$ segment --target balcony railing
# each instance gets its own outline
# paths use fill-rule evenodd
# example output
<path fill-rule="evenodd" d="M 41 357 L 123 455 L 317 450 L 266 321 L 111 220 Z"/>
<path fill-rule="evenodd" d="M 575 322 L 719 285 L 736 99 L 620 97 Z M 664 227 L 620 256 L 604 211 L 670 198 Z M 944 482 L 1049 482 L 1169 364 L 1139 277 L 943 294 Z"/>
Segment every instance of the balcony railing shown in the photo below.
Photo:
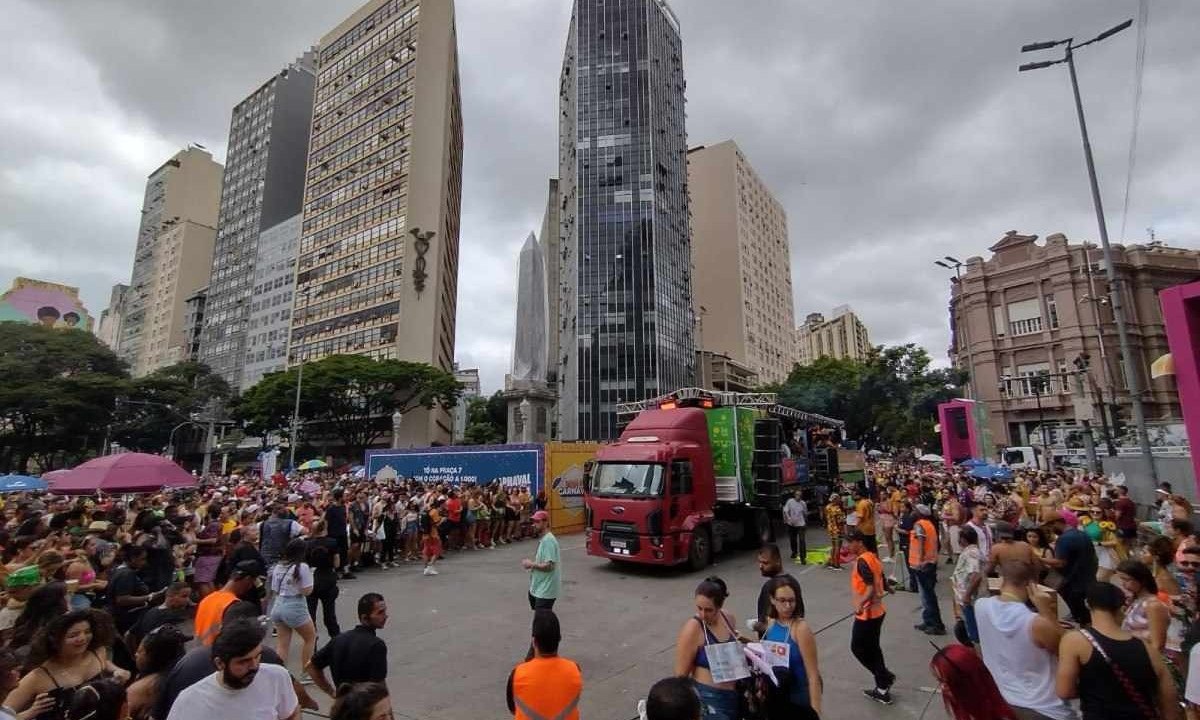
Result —
<path fill-rule="evenodd" d="M 1010 332 L 1012 336 L 1020 336 L 1042 332 L 1042 321 L 1040 317 L 1036 317 L 1031 319 L 1019 320 L 1010 322 Z"/>

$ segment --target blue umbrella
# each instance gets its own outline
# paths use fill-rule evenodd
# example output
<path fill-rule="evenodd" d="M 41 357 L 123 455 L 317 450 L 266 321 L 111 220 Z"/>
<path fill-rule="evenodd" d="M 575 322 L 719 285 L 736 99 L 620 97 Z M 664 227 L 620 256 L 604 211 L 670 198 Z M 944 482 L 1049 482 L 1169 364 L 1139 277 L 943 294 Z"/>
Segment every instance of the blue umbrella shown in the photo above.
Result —
<path fill-rule="evenodd" d="M 979 479 L 988 480 L 1004 480 L 1012 478 L 1012 473 L 1009 468 L 1001 466 L 987 464 L 972 468 L 970 471 L 971 476 Z"/>
<path fill-rule="evenodd" d="M 971 458 L 960 463 L 960 466 L 969 469 L 977 467 L 986 466 L 989 464 L 986 460 L 975 458 Z"/>
<path fill-rule="evenodd" d="M 48 488 L 48 484 L 43 480 L 35 477 L 22 475 L 10 474 L 0 476 L 0 493 L 31 491 L 43 491 Z"/>

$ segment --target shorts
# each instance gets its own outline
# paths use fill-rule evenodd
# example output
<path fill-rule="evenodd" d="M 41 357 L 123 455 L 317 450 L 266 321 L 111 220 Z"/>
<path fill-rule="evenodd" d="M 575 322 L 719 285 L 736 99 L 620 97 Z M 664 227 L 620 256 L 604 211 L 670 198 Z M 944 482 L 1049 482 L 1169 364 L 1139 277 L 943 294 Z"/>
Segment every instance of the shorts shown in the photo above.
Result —
<path fill-rule="evenodd" d="M 543 609 L 552 610 L 555 602 L 557 598 L 538 598 L 529 593 L 528 595 L 529 603 L 531 610 L 536 610 Z"/>
<path fill-rule="evenodd" d="M 222 558 L 218 555 L 213 555 L 209 556 L 197 556 L 194 561 L 194 580 L 198 583 L 214 583 Z"/>
<path fill-rule="evenodd" d="M 885 532 L 889 532 L 894 529 L 897 523 L 895 516 L 890 513 L 879 513 L 879 519 L 882 527 Z"/>
<path fill-rule="evenodd" d="M 434 533 L 424 539 L 422 547 L 422 554 L 425 560 L 431 560 L 436 558 L 442 554 L 442 544 L 439 537 Z"/>
<path fill-rule="evenodd" d="M 307 602 L 305 596 L 277 596 L 271 609 L 270 616 L 271 620 L 292 629 L 296 629 L 312 621 L 308 611 Z"/>

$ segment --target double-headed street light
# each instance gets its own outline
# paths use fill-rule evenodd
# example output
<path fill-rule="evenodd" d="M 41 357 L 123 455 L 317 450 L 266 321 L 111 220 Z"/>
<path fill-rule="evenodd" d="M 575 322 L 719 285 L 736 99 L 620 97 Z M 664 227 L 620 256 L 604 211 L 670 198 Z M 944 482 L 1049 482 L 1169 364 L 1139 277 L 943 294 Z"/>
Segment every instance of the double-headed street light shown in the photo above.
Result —
<path fill-rule="evenodd" d="M 1067 64 L 1079 124 L 1093 203 L 1098 225 L 1107 279 L 1110 287 L 1110 302 L 1117 331 L 1124 372 L 1131 401 L 1132 416 L 1136 426 L 1141 453 L 1151 481 L 1157 483 L 1157 473 L 1146 429 L 1142 400 L 1141 359 L 1134 360 L 1125 318 L 1121 293 L 1121 281 L 1116 275 L 1089 137 L 1087 130 L 1074 61 L 1074 51 L 1108 38 L 1130 27 L 1134 21 L 1128 20 L 1082 43 L 1075 43 L 1074 38 L 1026 44 L 1021 48 L 1021 52 L 1041 51 L 1064 45 L 1064 56 L 1056 60 L 1027 63 L 1018 67 L 1021 72 L 1046 68 L 1060 64 Z"/>
<path fill-rule="evenodd" d="M 962 344 L 966 346 L 968 356 L 967 381 L 967 398 L 973 398 L 974 390 L 974 373 L 973 352 L 968 331 L 968 320 L 967 322 L 965 310 L 960 314 L 960 321 L 955 324 L 957 329 L 962 329 Z M 935 265 L 954 271 L 959 293 L 959 304 L 961 308 L 964 297 L 964 289 L 961 281 L 962 277 L 961 271 L 964 266 L 962 262 L 951 256 L 944 256 L 943 259 L 933 261 Z"/>

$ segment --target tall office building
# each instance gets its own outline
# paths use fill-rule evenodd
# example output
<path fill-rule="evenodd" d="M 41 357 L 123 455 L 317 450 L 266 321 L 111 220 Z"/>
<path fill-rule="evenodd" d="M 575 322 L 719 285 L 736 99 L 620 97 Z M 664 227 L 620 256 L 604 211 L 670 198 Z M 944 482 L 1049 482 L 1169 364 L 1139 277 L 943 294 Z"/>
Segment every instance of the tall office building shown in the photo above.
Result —
<path fill-rule="evenodd" d="M 285 370 L 287 366 L 287 345 L 293 305 L 296 261 L 300 238 L 301 214 L 296 215 L 261 232 L 259 236 L 254 269 L 254 281 L 251 300 L 249 304 L 248 331 L 240 389 L 245 390 L 257 383 L 265 374 Z"/>
<path fill-rule="evenodd" d="M 222 183 L 222 166 L 204 149 L 192 146 L 178 153 L 152 173 L 147 182 L 129 290 L 124 294 L 123 313 L 117 353 L 128 362 L 134 376 L 141 376 L 185 358 L 188 336 L 185 321 L 185 300 L 209 283 Z"/>
<path fill-rule="evenodd" d="M 761 383 L 783 383 L 793 367 L 794 317 L 787 215 L 732 139 L 713 146 L 693 148 L 688 155 L 688 183 L 692 213 L 692 261 L 695 269 L 694 294 L 699 331 L 697 342 L 704 351 L 720 354 L 753 370 Z"/>
<path fill-rule="evenodd" d="M 319 63 L 289 352 L 289 364 L 314 361 L 332 354 L 355 354 L 428 363 L 451 372 L 454 354 L 462 174 L 463 129 L 453 1 L 449 0 L 370 0 L 320 41 Z M 405 414 L 400 440 L 406 443 L 450 442 L 453 424 L 448 412 L 418 410 Z"/>
<path fill-rule="evenodd" d="M 615 411 L 618 402 L 649 398 L 694 383 L 695 354 L 686 164 L 685 91 L 679 22 L 664 0 L 575 0 L 560 80 L 560 152 L 561 238 L 560 376 L 559 431 L 563 439 L 608 440 L 618 435 Z"/>
<path fill-rule="evenodd" d="M 211 282 L 207 298 L 200 352 L 202 360 L 234 387 L 247 387 L 242 379 L 248 351 L 246 346 L 256 270 L 257 248 L 262 231 L 300 213 L 316 79 L 314 51 L 309 51 L 266 81 L 232 110 L 219 224 L 211 270 Z"/>
<path fill-rule="evenodd" d="M 98 338 L 111 349 L 116 350 L 119 346 L 120 335 L 123 316 L 123 308 L 126 294 L 130 286 L 121 282 L 112 287 L 109 304 L 101 313 L 95 332 Z"/>
<path fill-rule="evenodd" d="M 795 363 L 802 366 L 810 365 L 821 357 L 837 359 L 866 360 L 871 349 L 867 328 L 848 305 L 843 305 L 833 309 L 829 320 L 820 313 L 811 313 L 806 316 L 805 323 L 795 329 Z"/>
<path fill-rule="evenodd" d="M 545 284 L 547 303 L 547 349 L 549 384 L 557 391 L 559 384 L 558 374 L 560 358 L 559 347 L 559 338 L 561 321 L 560 284 L 560 272 L 562 245 L 560 235 L 560 211 L 561 199 L 559 194 L 557 177 L 548 180 L 547 202 L 539 239 L 545 259 Z"/>

